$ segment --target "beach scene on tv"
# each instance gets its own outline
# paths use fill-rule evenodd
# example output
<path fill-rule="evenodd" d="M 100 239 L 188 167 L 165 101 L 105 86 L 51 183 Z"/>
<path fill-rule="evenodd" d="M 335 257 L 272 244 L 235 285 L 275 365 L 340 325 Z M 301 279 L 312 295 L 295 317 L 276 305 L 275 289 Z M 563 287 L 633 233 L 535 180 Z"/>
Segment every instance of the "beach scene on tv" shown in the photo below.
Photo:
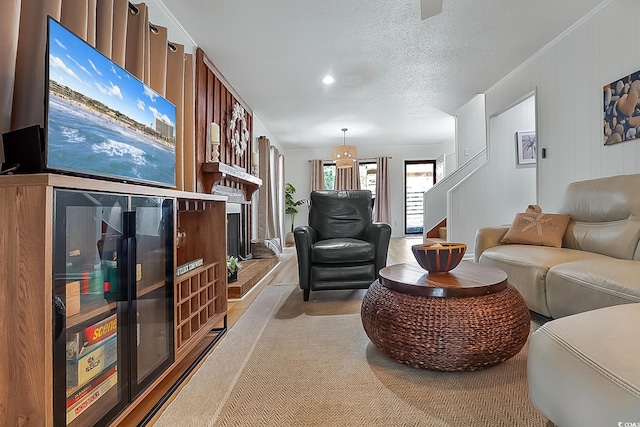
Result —
<path fill-rule="evenodd" d="M 49 92 L 47 134 L 47 168 L 156 184 L 175 187 L 175 133 L 176 111 L 175 106 L 51 18 L 49 24 Z"/>

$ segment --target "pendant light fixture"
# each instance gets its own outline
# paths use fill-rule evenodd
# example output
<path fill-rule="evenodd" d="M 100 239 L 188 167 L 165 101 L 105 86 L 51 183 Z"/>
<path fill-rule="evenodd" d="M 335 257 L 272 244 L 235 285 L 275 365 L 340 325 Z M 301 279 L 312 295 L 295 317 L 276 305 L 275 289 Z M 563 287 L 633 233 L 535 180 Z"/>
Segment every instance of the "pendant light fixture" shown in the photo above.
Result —
<path fill-rule="evenodd" d="M 352 145 L 346 145 L 346 134 L 347 128 L 342 128 L 343 134 L 343 146 L 337 146 L 333 148 L 333 159 L 336 163 L 336 167 L 340 169 L 353 167 L 357 160 L 357 147 Z"/>

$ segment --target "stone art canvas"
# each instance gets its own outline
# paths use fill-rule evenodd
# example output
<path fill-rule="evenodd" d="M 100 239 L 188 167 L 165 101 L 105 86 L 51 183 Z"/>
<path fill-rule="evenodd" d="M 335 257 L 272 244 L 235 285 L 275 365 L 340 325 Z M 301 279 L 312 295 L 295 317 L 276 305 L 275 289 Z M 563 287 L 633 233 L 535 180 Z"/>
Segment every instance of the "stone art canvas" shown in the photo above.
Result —
<path fill-rule="evenodd" d="M 640 100 L 640 71 L 636 71 L 628 76 L 617 80 L 603 87 L 604 115 L 604 145 L 612 145 L 617 143 L 634 139 L 640 137 L 640 108 L 638 104 Z"/>

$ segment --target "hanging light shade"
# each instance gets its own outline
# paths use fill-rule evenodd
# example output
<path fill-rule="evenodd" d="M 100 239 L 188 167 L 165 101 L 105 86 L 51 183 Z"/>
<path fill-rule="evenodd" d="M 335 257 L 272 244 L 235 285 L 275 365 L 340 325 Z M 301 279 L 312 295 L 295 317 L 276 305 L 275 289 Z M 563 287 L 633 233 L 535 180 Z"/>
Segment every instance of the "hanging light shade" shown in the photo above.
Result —
<path fill-rule="evenodd" d="M 336 167 L 340 169 L 353 167 L 357 160 L 357 147 L 352 145 L 346 145 L 346 134 L 347 128 L 343 128 L 343 146 L 337 146 L 333 148 L 333 159 L 336 163 Z"/>

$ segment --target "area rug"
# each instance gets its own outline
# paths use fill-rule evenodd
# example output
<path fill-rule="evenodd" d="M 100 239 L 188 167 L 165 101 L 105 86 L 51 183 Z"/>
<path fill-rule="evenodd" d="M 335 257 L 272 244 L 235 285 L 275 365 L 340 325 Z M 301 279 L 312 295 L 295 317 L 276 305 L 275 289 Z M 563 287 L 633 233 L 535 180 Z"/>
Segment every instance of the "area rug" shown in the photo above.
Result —
<path fill-rule="evenodd" d="M 446 373 L 414 369 L 391 360 L 378 351 L 365 334 L 360 319 L 360 306 L 365 290 L 312 292 L 310 301 L 304 302 L 297 285 L 270 285 L 265 288 L 156 422 L 155 426 L 430 426 L 440 427 L 477 426 L 527 426 L 544 427 L 548 421 L 530 404 L 526 382 L 526 347 L 513 358 L 501 364 L 481 371 Z"/>

